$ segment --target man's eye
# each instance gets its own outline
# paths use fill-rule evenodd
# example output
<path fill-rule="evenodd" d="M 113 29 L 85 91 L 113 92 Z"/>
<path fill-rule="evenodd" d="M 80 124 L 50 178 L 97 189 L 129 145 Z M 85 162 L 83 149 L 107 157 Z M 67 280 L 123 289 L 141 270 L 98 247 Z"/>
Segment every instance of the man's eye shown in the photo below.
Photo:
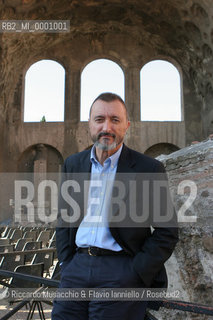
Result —
<path fill-rule="evenodd" d="M 104 120 L 101 118 L 96 118 L 95 121 L 98 122 L 102 122 Z"/>
<path fill-rule="evenodd" d="M 118 123 L 119 121 L 119 119 L 113 119 L 111 120 L 115 123 Z"/>

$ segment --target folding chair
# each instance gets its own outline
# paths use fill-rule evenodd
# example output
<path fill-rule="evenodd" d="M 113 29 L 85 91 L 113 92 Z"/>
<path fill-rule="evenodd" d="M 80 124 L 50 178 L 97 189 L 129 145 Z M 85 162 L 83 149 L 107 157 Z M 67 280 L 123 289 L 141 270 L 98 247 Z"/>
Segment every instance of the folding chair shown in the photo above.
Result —
<path fill-rule="evenodd" d="M 44 265 L 43 263 L 37 263 L 39 264 L 22 265 L 18 266 L 15 270 L 15 272 L 20 273 L 26 274 L 34 276 L 43 277 Z M 38 288 L 42 286 L 38 283 L 30 280 L 26 280 L 24 281 L 21 279 L 16 278 L 12 278 L 11 282 L 10 283 L 10 287 L 21 288 Z M 41 301 L 33 300 L 32 303 L 28 303 L 30 308 L 28 313 L 27 320 L 32 318 L 36 307 L 37 307 L 39 312 L 40 318 L 41 320 L 45 320 L 45 318 L 43 308 Z M 10 303 L 15 302 L 19 302 L 17 301 L 10 301 Z"/>
<path fill-rule="evenodd" d="M 24 232 L 23 238 L 32 238 L 34 242 L 35 240 L 36 242 L 37 236 L 37 230 L 30 230 L 32 231 L 28 231 Z"/>
<path fill-rule="evenodd" d="M 41 277 L 43 277 L 44 265 L 44 263 L 36 263 L 38 264 L 21 265 L 17 266 L 14 271 L 14 272 L 26 274 Z M 11 282 L 10 283 L 11 287 L 22 288 L 37 288 L 41 286 L 39 283 L 31 281 L 32 280 L 24 280 L 17 278 L 12 278 Z"/>
<path fill-rule="evenodd" d="M 10 243 L 10 239 L 8 238 L 0 238 L 0 245 L 9 245 Z"/>
<path fill-rule="evenodd" d="M 42 248 L 42 243 L 40 240 L 39 242 L 35 241 L 30 241 L 32 242 L 27 242 L 24 246 L 23 251 L 37 250 Z M 26 254 L 25 255 L 25 263 L 28 263 L 32 261 L 34 254 L 35 253 L 28 253 Z"/>
<path fill-rule="evenodd" d="M 42 241 L 42 247 L 47 247 L 47 245 L 50 239 L 51 231 L 49 230 L 45 231 L 41 231 L 38 236 L 37 241 Z"/>
<path fill-rule="evenodd" d="M 18 241 L 21 237 L 22 239 L 22 230 L 20 229 L 17 229 L 13 230 L 13 231 L 10 237 L 11 242 L 17 242 L 17 239 Z"/>
<path fill-rule="evenodd" d="M 24 247 L 24 245 L 28 242 L 32 242 L 32 238 L 22 238 L 18 240 L 15 246 L 14 250 L 17 251 L 22 251 Z"/>
<path fill-rule="evenodd" d="M 6 252 L 4 253 L 9 252 L 13 252 L 14 250 L 14 245 L 12 244 L 8 244 L 10 245 L 0 245 L 0 252 Z"/>
<path fill-rule="evenodd" d="M 14 271 L 17 266 L 25 264 L 24 263 L 24 255 L 19 254 L 15 254 L 15 251 L 14 254 L 8 255 L 3 256 L 0 260 L 0 269 L 6 270 L 9 271 Z M 2 276 L 0 276 L 0 281 L 8 279 L 8 277 L 6 278 Z"/>
<path fill-rule="evenodd" d="M 43 262 L 44 264 L 44 272 L 49 275 L 50 274 L 49 270 L 50 268 L 53 264 L 53 252 L 47 252 L 49 253 L 42 252 L 38 252 L 40 253 L 36 253 L 33 258 L 31 263 L 33 263 L 31 264 L 37 263 L 35 264 Z"/>

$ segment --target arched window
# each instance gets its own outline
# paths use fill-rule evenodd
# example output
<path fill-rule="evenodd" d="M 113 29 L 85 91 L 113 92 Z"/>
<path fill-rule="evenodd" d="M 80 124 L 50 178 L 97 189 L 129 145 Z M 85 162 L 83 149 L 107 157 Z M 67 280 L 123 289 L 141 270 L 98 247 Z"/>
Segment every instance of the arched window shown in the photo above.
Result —
<path fill-rule="evenodd" d="M 100 94 L 104 92 L 111 92 L 115 93 L 119 95 L 124 99 L 124 75 L 122 69 L 114 62 L 110 60 L 106 59 L 99 59 L 93 61 L 86 66 L 82 72 L 81 77 L 81 110 L 80 121 L 88 121 L 89 115 L 89 111 L 92 103 L 96 97 Z"/>
<path fill-rule="evenodd" d="M 42 60 L 33 64 L 28 70 L 25 77 L 25 88 L 24 111 L 24 121 L 27 122 L 52 121 L 64 121 L 64 94 L 65 70 L 60 64 L 55 61 L 51 60 Z"/>
<path fill-rule="evenodd" d="M 181 91 L 180 76 L 179 72 L 176 67 L 172 64 L 166 61 L 160 60 L 156 60 L 148 63 L 141 69 L 140 77 L 141 87 L 141 120 L 146 121 L 181 121 Z"/>

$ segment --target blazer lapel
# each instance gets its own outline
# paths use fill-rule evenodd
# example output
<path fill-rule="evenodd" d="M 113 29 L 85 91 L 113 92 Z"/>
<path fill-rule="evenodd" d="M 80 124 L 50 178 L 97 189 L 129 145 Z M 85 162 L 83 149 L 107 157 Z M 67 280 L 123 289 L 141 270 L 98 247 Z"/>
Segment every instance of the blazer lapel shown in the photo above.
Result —
<path fill-rule="evenodd" d="M 119 160 L 117 169 L 117 173 L 133 173 L 134 171 L 135 160 L 132 157 L 131 151 L 124 143 Z"/>
<path fill-rule="evenodd" d="M 80 168 L 79 166 L 79 172 L 81 172 L 90 173 L 91 171 L 91 163 L 90 159 L 91 149 L 88 150 L 84 152 L 86 153 L 81 157 L 79 164 Z"/>

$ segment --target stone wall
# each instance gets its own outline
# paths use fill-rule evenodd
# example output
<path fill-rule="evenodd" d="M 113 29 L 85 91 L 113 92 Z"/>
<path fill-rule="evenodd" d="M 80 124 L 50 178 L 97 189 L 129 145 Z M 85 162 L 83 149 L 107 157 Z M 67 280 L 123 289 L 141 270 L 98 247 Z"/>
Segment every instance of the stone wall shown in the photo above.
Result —
<path fill-rule="evenodd" d="M 166 156 L 163 155 L 158 157 L 164 164 L 168 173 L 173 199 L 178 215 L 179 220 L 181 219 L 180 214 L 181 210 L 184 210 L 187 217 L 196 216 L 197 222 L 180 223 L 180 239 L 174 253 L 167 263 L 167 267 L 169 275 L 169 287 L 174 290 L 179 290 L 181 300 L 199 303 L 213 306 L 213 140 L 211 135 L 208 140 L 200 143 L 197 143 Z M 211 317 L 178 311 L 179 312 L 161 309 L 161 319 L 213 319 Z M 191 198 L 192 202 L 186 211 L 184 207 Z M 185 184 L 185 188 L 180 186 Z"/>
<path fill-rule="evenodd" d="M 174 0 L 128 0 L 124 1 L 118 0 L 65 0 L 61 1 L 53 0 L 46 1 L 40 0 L 0 0 L 0 15 L 2 20 L 70 20 L 70 31 L 65 33 L 0 32 L 0 143 L 1 147 L 0 160 L 0 172 L 10 172 L 16 170 L 17 162 L 27 148 L 40 143 L 56 148 L 63 158 L 70 154 L 77 152 L 88 146 L 90 142 L 85 137 L 87 130 L 87 123 L 80 122 L 80 108 L 81 74 L 85 66 L 90 62 L 96 59 L 109 59 L 117 63 L 124 72 L 125 80 L 125 99 L 132 124 L 126 142 L 131 146 L 142 152 L 157 144 L 171 144 L 179 148 L 185 147 L 190 141 L 197 139 L 203 140 L 213 129 L 213 113 L 212 109 L 213 87 L 213 19 L 213 9 L 212 0 Z M 58 62 L 65 68 L 65 117 L 63 123 L 39 124 L 27 124 L 23 122 L 25 85 L 25 76 L 28 69 L 32 64 L 43 59 L 50 59 Z M 162 59 L 173 63 L 180 72 L 182 104 L 182 122 L 140 121 L 140 71 L 145 64 L 156 59 Z"/>

